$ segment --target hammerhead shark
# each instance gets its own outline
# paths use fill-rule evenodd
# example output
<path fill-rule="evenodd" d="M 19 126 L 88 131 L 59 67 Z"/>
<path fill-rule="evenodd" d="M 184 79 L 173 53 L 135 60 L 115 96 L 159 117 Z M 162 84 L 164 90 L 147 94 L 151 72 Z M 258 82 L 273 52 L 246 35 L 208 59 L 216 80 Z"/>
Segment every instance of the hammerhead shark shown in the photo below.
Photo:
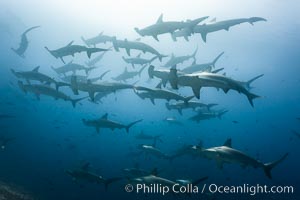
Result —
<path fill-rule="evenodd" d="M 53 97 L 55 100 L 60 99 L 64 100 L 65 101 L 69 101 L 71 102 L 73 107 L 75 107 L 77 102 L 78 102 L 86 98 L 86 97 L 75 99 L 73 99 L 65 94 L 50 87 L 46 85 L 30 84 L 25 85 L 22 81 L 18 81 L 18 85 L 23 92 L 25 93 L 30 92 L 36 95 L 36 96 L 38 100 L 40 99 L 40 95 L 43 95 Z"/>
<path fill-rule="evenodd" d="M 35 26 L 33 27 L 32 27 L 26 30 L 21 36 L 21 41 L 18 48 L 17 49 L 13 48 L 11 48 L 16 54 L 23 58 L 25 58 L 24 54 L 28 47 L 29 42 L 27 38 L 27 33 L 30 32 L 30 31 L 40 27 L 41 26 Z"/>
<path fill-rule="evenodd" d="M 126 58 L 123 56 L 122 58 L 126 63 L 131 64 L 134 69 L 135 65 L 142 65 L 151 64 L 154 60 L 158 58 L 158 56 L 155 56 L 150 59 L 146 59 L 139 57 L 142 55 L 140 54 L 136 57 L 130 58 Z"/>
<path fill-rule="evenodd" d="M 122 81 L 126 82 L 129 79 L 131 79 L 138 75 L 140 78 L 141 74 L 146 67 L 146 65 L 143 67 L 138 71 L 128 71 L 127 67 L 126 66 L 124 72 L 113 78 L 112 79 L 116 81 Z"/>
<path fill-rule="evenodd" d="M 108 119 L 108 115 L 106 112 L 101 118 L 97 119 L 90 120 L 82 119 L 82 121 L 86 126 L 95 127 L 98 134 L 100 132 L 100 128 L 108 128 L 112 130 L 117 129 L 125 129 L 128 134 L 130 128 L 134 125 L 142 121 L 142 119 L 135 121 L 127 125 L 122 124 L 118 122 L 113 121 Z"/>
<path fill-rule="evenodd" d="M 15 70 L 11 69 L 12 73 L 18 78 L 22 78 L 25 79 L 28 84 L 30 84 L 30 81 L 33 80 L 38 81 L 42 83 L 45 83 L 50 85 L 51 83 L 55 84 L 57 91 L 60 86 L 69 86 L 69 84 L 61 82 L 58 82 L 56 81 L 52 78 L 46 75 L 39 72 L 39 70 L 40 66 L 38 66 L 31 70 L 32 71 L 16 72 Z"/>
<path fill-rule="evenodd" d="M 198 47 L 197 47 L 193 54 L 184 56 L 180 56 L 176 57 L 173 53 L 170 59 L 168 59 L 170 60 L 166 62 L 163 67 L 167 68 L 170 67 L 176 66 L 176 65 L 184 62 L 190 59 L 193 59 L 195 62 L 196 58 L 195 57 L 198 50 Z"/>
<path fill-rule="evenodd" d="M 149 26 L 142 29 L 136 28 L 134 28 L 137 33 L 141 36 L 152 36 L 155 40 L 159 41 L 157 36 L 162 34 L 169 33 L 172 35 L 175 31 L 183 29 L 187 29 L 192 31 L 194 27 L 195 26 L 204 20 L 208 18 L 208 16 L 203 17 L 195 19 L 196 20 L 186 20 L 185 22 L 169 21 L 163 21 L 163 14 L 161 14 L 157 20 L 155 24 Z"/>
<path fill-rule="evenodd" d="M 223 168 L 223 164 L 226 163 L 232 163 L 241 165 L 244 168 L 248 166 L 251 166 L 255 168 L 261 168 L 264 170 L 265 174 L 268 178 L 272 179 L 271 170 L 280 163 L 285 160 L 288 155 L 288 153 L 284 154 L 281 158 L 276 161 L 268 163 L 262 163 L 262 162 L 251 157 L 247 155 L 243 152 L 236 149 L 232 148 L 232 140 L 228 139 L 222 146 L 209 148 L 206 149 L 201 147 L 200 146 L 199 151 L 200 155 L 206 158 L 215 160 L 217 162 L 217 166 L 221 169 Z"/>
<path fill-rule="evenodd" d="M 90 58 L 92 54 L 97 52 L 108 51 L 108 49 L 96 48 L 89 48 L 84 46 L 78 45 L 73 45 L 73 42 L 75 41 L 71 41 L 70 43 L 65 46 L 55 50 L 49 50 L 48 47 L 45 46 L 45 48 L 50 54 L 56 58 L 60 58 L 63 63 L 65 63 L 63 59 L 63 57 L 68 56 L 74 56 L 75 52 L 76 53 L 86 52 L 88 57 L 89 58 Z"/>
<path fill-rule="evenodd" d="M 91 46 L 96 47 L 96 45 L 102 43 L 106 44 L 106 42 L 112 42 L 113 38 L 112 36 L 104 35 L 102 31 L 101 33 L 94 37 L 88 38 L 90 39 L 86 39 L 82 36 L 81 38 L 84 43 L 89 47 Z"/>

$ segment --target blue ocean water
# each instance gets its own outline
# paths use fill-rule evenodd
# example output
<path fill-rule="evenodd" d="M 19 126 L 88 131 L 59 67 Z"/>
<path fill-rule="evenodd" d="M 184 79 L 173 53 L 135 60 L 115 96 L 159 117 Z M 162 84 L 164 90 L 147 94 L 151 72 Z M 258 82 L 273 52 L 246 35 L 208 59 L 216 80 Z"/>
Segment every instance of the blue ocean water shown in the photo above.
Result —
<path fill-rule="evenodd" d="M 239 1 L 230 0 L 226 3 L 217 1 L 166 1 L 162 3 L 157 1 L 114 1 L 110 2 L 92 1 L 44 1 L 38 2 L 26 0 L 21 2 L 9 1 L 0 3 L 0 60 L 1 66 L 0 93 L 0 137 L 12 138 L 0 151 L 0 182 L 29 193 L 36 199 L 149 199 L 200 199 L 299 199 L 298 189 L 300 180 L 298 155 L 299 151 L 300 111 L 299 43 L 300 45 L 299 3 L 295 1 L 274 2 L 269 0 L 259 1 L 245 1 L 242 6 Z M 16 77 L 9 70 L 28 71 L 40 65 L 40 72 L 59 80 L 59 76 L 50 68 L 62 66 L 61 60 L 56 59 L 45 50 L 45 46 L 54 49 L 62 47 L 72 41 L 76 44 L 84 45 L 80 37 L 89 38 L 98 35 L 102 30 L 104 34 L 133 41 L 137 39 L 152 46 L 162 54 L 191 55 L 197 47 L 196 62 L 201 63 L 211 62 L 220 52 L 225 53 L 216 64 L 216 68 L 224 68 L 227 77 L 242 81 L 246 81 L 260 74 L 264 76 L 252 83 L 254 93 L 260 95 L 252 108 L 245 96 L 234 91 L 230 91 L 226 94 L 213 88 L 202 88 L 200 102 L 218 104 L 217 110 L 225 109 L 229 111 L 220 119 L 216 118 L 196 123 L 188 119 L 196 113 L 191 110 L 183 112 L 182 116 L 176 110 L 169 111 L 165 106 L 166 100 L 155 100 L 154 106 L 149 99 L 141 100 L 132 89 L 119 91 L 103 98 L 101 103 L 96 104 L 87 99 L 80 102 L 74 109 L 70 102 L 41 96 L 39 101 L 32 93 L 25 94 L 18 86 Z M 272 186 L 293 186 L 294 194 L 261 194 L 254 196 L 246 194 L 209 194 L 173 195 L 125 193 L 124 186 L 130 182 L 124 175 L 123 169 L 134 167 L 150 171 L 155 168 L 160 170 L 159 176 L 172 180 L 181 179 L 196 179 L 207 176 L 207 180 L 200 184 L 237 185 L 247 184 L 254 185 L 258 184 Z M 268 179 L 264 174 L 263 170 L 250 167 L 244 168 L 237 164 L 224 164 L 224 169 L 219 169 L 214 161 L 199 157 L 183 156 L 172 160 L 157 158 L 150 155 L 139 154 L 138 146 L 142 144 L 152 145 L 152 141 L 139 140 L 134 137 L 142 131 L 150 135 L 161 135 L 162 142 L 157 142 L 156 147 L 170 156 L 184 145 L 197 145 L 201 140 L 205 148 L 221 146 L 228 138 L 232 138 L 232 146 L 265 163 L 279 159 L 284 153 L 289 153 L 288 157 L 272 170 L 273 179 Z M 175 43 L 169 34 L 159 35 L 159 42 L 150 37 L 142 37 L 134 31 L 135 27 L 143 28 L 154 23 L 162 12 L 166 21 L 181 21 L 210 15 L 209 21 L 215 17 L 217 22 L 224 20 L 249 17 L 263 17 L 268 21 L 251 24 L 245 23 L 232 27 L 228 31 L 222 30 L 208 34 L 205 43 L 199 34 L 192 35 L 188 42 L 181 38 Z M 103 81 L 112 82 L 112 78 L 123 72 L 125 67 L 131 70 L 137 70 L 124 62 L 122 56 L 129 57 L 123 48 L 118 52 L 111 48 L 99 63 L 99 67 L 90 73 L 90 77 L 95 77 L 110 69 Z M 85 163 L 90 163 L 91 171 L 106 178 L 124 177 L 124 179 L 110 185 L 106 191 L 103 185 L 80 180 L 75 181 L 65 171 L 81 168 Z M 141 119 L 144 120 L 133 126 L 127 134 L 124 129 L 118 130 L 102 129 L 97 133 L 95 128 L 85 126 L 81 119 L 98 119 L 107 112 L 109 119 L 125 124 Z M 19 57 L 10 49 L 18 47 L 20 36 L 26 29 L 38 25 L 42 26 L 28 33 L 29 45 L 24 58 Z M 128 83 L 153 88 L 159 83 L 159 79 L 150 79 L 146 69 L 141 76 L 128 81 Z M 84 64 L 88 59 L 85 53 L 64 57 L 66 62 L 74 62 Z M 180 88 L 179 93 L 186 96 L 192 95 L 191 88 Z M 77 98 L 69 87 L 59 89 L 73 98 Z M 181 124 L 169 124 L 164 119 L 170 117 L 176 118 Z M 162 62 L 156 60 L 152 63 L 156 68 L 161 66 L 170 58 L 164 58 Z M 178 65 L 179 68 L 191 65 L 192 59 Z M 112 43 L 96 45 L 101 48 L 110 48 Z M 154 55 L 142 53 L 142 57 L 149 59 Z M 132 49 L 132 56 L 137 56 L 140 52 Z M 88 96 L 86 92 L 80 92 L 80 97 Z"/>

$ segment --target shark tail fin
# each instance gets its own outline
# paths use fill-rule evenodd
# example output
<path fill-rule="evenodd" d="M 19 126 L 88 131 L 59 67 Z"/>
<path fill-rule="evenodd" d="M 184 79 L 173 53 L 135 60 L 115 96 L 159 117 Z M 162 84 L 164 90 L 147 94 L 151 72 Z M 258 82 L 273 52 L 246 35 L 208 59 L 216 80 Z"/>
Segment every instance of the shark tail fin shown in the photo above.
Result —
<path fill-rule="evenodd" d="M 253 99 L 258 98 L 259 98 L 261 97 L 257 95 L 252 93 L 248 92 L 248 94 L 246 95 L 248 99 L 248 100 L 252 107 L 254 107 L 253 100 Z"/>
<path fill-rule="evenodd" d="M 184 101 L 186 104 L 193 98 L 195 97 L 193 96 L 188 96 L 190 97 L 186 97 L 185 96 Z"/>
<path fill-rule="evenodd" d="M 198 45 L 197 47 L 192 55 L 192 56 L 194 60 L 195 62 L 196 60 L 196 55 L 198 51 Z"/>
<path fill-rule="evenodd" d="M 150 65 L 148 69 L 148 74 L 150 79 L 154 78 L 154 66 L 152 65 Z"/>
<path fill-rule="evenodd" d="M 219 113 L 218 112 L 217 116 L 220 120 L 224 114 L 228 112 L 228 110 L 224 110 Z"/>
<path fill-rule="evenodd" d="M 77 77 L 74 75 L 72 75 L 71 80 L 71 88 L 74 94 L 77 95 L 79 94 L 78 91 Z"/>
<path fill-rule="evenodd" d="M 81 35 L 81 39 L 87 46 L 91 46 L 87 43 L 86 39 L 82 36 Z"/>
<path fill-rule="evenodd" d="M 197 185 L 202 182 L 208 179 L 208 176 L 204 176 L 206 177 L 202 177 L 193 181 L 192 184 L 193 185 Z"/>
<path fill-rule="evenodd" d="M 104 183 L 105 187 L 105 190 L 107 190 L 109 185 L 110 184 L 114 182 L 116 182 L 121 180 L 124 179 L 120 177 L 116 177 L 114 178 L 106 179 Z"/>
<path fill-rule="evenodd" d="M 225 53 L 223 52 L 221 53 L 214 59 L 212 63 L 212 67 L 215 68 L 215 66 L 216 62 L 220 59 L 219 58 Z"/>
<path fill-rule="evenodd" d="M 146 67 L 148 65 L 144 65 L 139 71 L 138 74 L 140 78 L 141 74 Z"/>
<path fill-rule="evenodd" d="M 102 80 L 105 75 L 111 71 L 112 70 L 108 70 L 106 71 L 102 74 L 100 75 L 99 80 Z"/>
<path fill-rule="evenodd" d="M 71 99 L 71 102 L 74 109 L 76 107 L 76 103 L 82 100 L 87 98 L 88 97 L 83 97 L 81 98 L 75 99 Z"/>
<path fill-rule="evenodd" d="M 285 154 L 278 160 L 274 162 L 264 164 L 264 169 L 263 167 L 266 176 L 270 179 L 272 179 L 271 170 L 280 163 L 285 160 L 288 155 L 288 153 Z"/>
<path fill-rule="evenodd" d="M 249 80 L 245 83 L 246 89 L 249 89 L 247 90 L 252 89 L 251 84 L 251 83 L 260 78 L 264 76 L 264 74 L 260 74 L 262 75 L 259 75 Z"/>
<path fill-rule="evenodd" d="M 144 121 L 141 119 L 136 121 L 135 121 L 129 124 L 125 127 L 126 129 L 127 134 L 128 133 L 130 128 L 137 123 L 142 122 L 140 121 Z"/>
<path fill-rule="evenodd" d="M 169 77 L 169 81 L 171 85 L 172 88 L 174 89 L 178 89 L 178 76 L 176 66 L 174 68 L 173 66 L 170 70 Z"/>

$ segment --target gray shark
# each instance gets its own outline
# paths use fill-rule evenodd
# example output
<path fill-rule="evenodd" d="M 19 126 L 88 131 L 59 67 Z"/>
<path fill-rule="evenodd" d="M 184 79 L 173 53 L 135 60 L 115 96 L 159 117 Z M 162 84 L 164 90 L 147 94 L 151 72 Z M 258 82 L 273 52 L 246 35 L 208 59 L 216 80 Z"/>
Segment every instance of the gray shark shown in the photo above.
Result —
<path fill-rule="evenodd" d="M 38 81 L 42 83 L 50 84 L 52 83 L 56 86 L 56 90 L 58 90 L 59 87 L 64 86 L 69 86 L 69 84 L 61 82 L 58 82 L 46 75 L 39 72 L 39 70 L 40 66 L 37 66 L 37 67 L 30 71 L 18 72 L 17 72 L 12 69 L 11 68 L 11 72 L 18 78 L 21 78 L 26 80 L 29 85 L 30 83 L 30 81 L 33 80 Z"/>
<path fill-rule="evenodd" d="M 168 101 L 173 100 L 179 101 L 180 100 L 186 102 L 186 103 L 194 97 L 195 96 L 185 97 L 170 91 L 159 89 L 152 89 L 144 87 L 136 87 L 135 86 L 134 91 L 141 99 L 149 98 L 153 104 L 155 104 L 154 100 L 157 99 L 164 99 Z"/>
<path fill-rule="evenodd" d="M 176 110 L 178 111 L 181 116 L 182 114 L 182 110 L 189 109 L 193 109 L 194 111 L 198 108 L 203 108 L 208 111 L 212 107 L 217 105 L 219 104 L 206 104 L 195 101 L 190 101 L 186 103 L 182 102 L 175 103 L 171 104 L 167 102 L 165 105 L 168 110 Z"/>
<path fill-rule="evenodd" d="M 151 145 L 140 145 L 138 148 L 144 153 L 147 155 L 155 156 L 155 157 L 163 159 L 169 159 L 172 158 L 168 155 L 162 152 L 162 151 L 155 147 Z"/>
<path fill-rule="evenodd" d="M 285 160 L 288 155 L 288 153 L 287 153 L 278 160 L 274 162 L 268 163 L 265 164 L 260 161 L 253 158 L 247 155 L 243 152 L 232 148 L 231 141 L 231 139 L 228 139 L 225 143 L 224 145 L 218 147 L 214 147 L 206 149 L 201 149 L 201 155 L 209 159 L 211 159 L 216 160 L 217 164 L 217 166 L 221 169 L 223 168 L 223 164 L 226 163 L 233 163 L 241 165 L 243 168 L 249 166 L 251 166 L 255 168 L 262 168 L 264 171 L 266 176 L 271 179 L 272 178 L 271 174 L 271 170 L 280 163 L 284 160 Z"/>
<path fill-rule="evenodd" d="M 196 63 L 195 59 L 193 63 L 191 66 L 187 67 L 186 66 L 183 70 L 179 70 L 185 73 L 203 72 L 205 71 L 207 72 L 211 72 L 213 67 L 214 69 L 215 67 L 215 65 L 218 60 L 224 53 L 223 51 L 222 53 L 217 56 L 212 62 L 201 64 L 196 64 Z"/>
<path fill-rule="evenodd" d="M 170 72 L 170 76 L 173 77 L 169 80 L 173 89 L 178 89 L 178 85 L 191 87 L 195 96 L 199 99 L 200 97 L 200 89 L 203 87 L 212 87 L 221 89 L 226 93 L 230 90 L 234 90 L 245 95 L 248 99 L 248 100 L 252 107 L 254 106 L 253 103 L 253 99 L 258 98 L 259 98 L 259 96 L 250 92 L 249 91 L 241 82 L 219 74 L 203 72 L 194 74 L 187 74 L 179 76 L 177 74 L 177 70 L 173 67 Z"/>
<path fill-rule="evenodd" d="M 176 66 L 176 65 L 184 62 L 192 58 L 195 62 L 196 58 L 195 57 L 198 50 L 198 47 L 197 47 L 193 54 L 184 56 L 180 56 L 176 57 L 173 53 L 170 59 L 169 58 L 169 62 L 168 60 L 163 67 L 166 68 Z"/>
<path fill-rule="evenodd" d="M 73 107 L 75 107 L 77 102 L 78 102 L 86 98 L 86 97 L 83 98 L 73 99 L 65 94 L 54 89 L 46 85 L 29 84 L 25 85 L 22 81 L 18 81 L 18 85 L 23 92 L 25 93 L 30 92 L 36 95 L 37 99 L 40 99 L 40 95 L 43 95 L 53 97 L 55 100 L 60 99 L 71 102 Z"/>
<path fill-rule="evenodd" d="M 127 125 L 124 125 L 114 121 L 108 119 L 108 115 L 106 112 L 101 118 L 93 120 L 89 120 L 83 119 L 82 120 L 85 126 L 95 127 L 98 134 L 100 132 L 100 128 L 108 128 L 112 130 L 117 129 L 125 129 L 128 134 L 130 128 L 137 123 L 142 121 L 142 119 L 135 121 Z"/>
<path fill-rule="evenodd" d="M 29 42 L 28 41 L 27 37 L 27 33 L 34 29 L 41 27 L 39 26 L 35 26 L 33 27 L 32 27 L 26 30 L 21 36 L 21 41 L 18 48 L 17 49 L 13 48 L 11 48 L 16 54 L 23 58 L 25 58 L 24 54 L 28 47 Z"/>
<path fill-rule="evenodd" d="M 115 92 L 118 90 L 127 89 L 131 89 L 135 86 L 129 84 L 117 83 L 93 83 L 89 80 L 86 82 L 81 82 L 77 81 L 77 77 L 76 76 L 72 76 L 71 81 L 71 88 L 74 94 L 77 95 L 79 94 L 78 91 L 82 91 L 90 93 L 89 94 L 89 96 L 94 103 L 94 101 L 95 93 L 102 92 Z"/>
<path fill-rule="evenodd" d="M 221 118 L 224 114 L 228 112 L 228 110 L 222 110 L 220 111 L 212 111 L 204 112 L 200 112 L 193 116 L 189 118 L 189 120 L 194 121 L 196 121 L 198 123 L 203 120 L 208 120 L 213 118 L 217 118 L 221 119 Z"/>
<path fill-rule="evenodd" d="M 139 140 L 152 140 L 153 142 L 153 146 L 156 146 L 157 141 L 164 142 L 161 140 L 161 136 L 163 135 L 151 135 L 147 134 L 142 131 L 134 137 Z"/>
<path fill-rule="evenodd" d="M 104 72 L 98 77 L 92 78 L 87 77 L 89 76 L 76 75 L 77 81 L 80 82 L 85 82 L 90 81 L 88 82 L 94 83 L 100 80 L 102 80 L 105 75 L 111 71 L 109 70 L 108 70 Z M 68 75 L 70 76 L 61 77 L 61 79 L 69 83 L 71 82 L 72 76 L 75 76 L 73 75 Z"/>
<path fill-rule="evenodd" d="M 193 30 L 194 26 L 195 26 L 204 20 L 208 18 L 208 16 L 200 18 L 198 18 L 194 20 L 187 20 L 184 22 L 169 21 L 165 22 L 163 20 L 163 14 L 161 14 L 156 23 L 142 29 L 136 28 L 134 28 L 137 33 L 141 36 L 152 36 L 155 40 L 159 41 L 157 36 L 162 34 L 169 33 L 172 35 L 176 30 L 185 29 L 189 29 Z"/>
<path fill-rule="evenodd" d="M 84 167 L 83 167 L 79 169 L 69 170 L 64 171 L 73 178 L 73 181 L 83 180 L 86 181 L 93 183 L 100 184 L 104 184 L 106 190 L 108 189 L 108 185 L 114 182 L 116 182 L 121 180 L 124 178 L 118 177 L 106 179 L 99 175 L 89 171 Z"/>
<path fill-rule="evenodd" d="M 71 41 L 70 43 L 65 46 L 55 50 L 49 50 L 48 47 L 45 46 L 45 48 L 52 56 L 56 58 L 60 58 L 63 63 L 65 63 L 63 59 L 66 56 L 74 56 L 75 52 L 76 53 L 86 52 L 88 57 L 89 58 L 90 58 L 92 54 L 97 52 L 108 51 L 108 49 L 96 48 L 89 48 L 84 46 L 78 45 L 73 45 L 73 42 L 75 41 Z"/>
<path fill-rule="evenodd" d="M 252 18 L 247 18 L 235 19 L 227 20 L 211 23 L 193 26 L 195 27 L 192 29 L 183 29 L 176 31 L 173 33 L 172 34 L 172 38 L 175 42 L 179 37 L 184 37 L 186 41 L 190 40 L 187 38 L 196 33 L 200 33 L 202 38 L 205 43 L 206 41 L 206 37 L 208 33 L 224 30 L 228 31 L 230 27 L 243 23 L 249 23 L 253 25 L 255 22 L 262 21 L 266 21 L 266 19 L 258 17 L 250 17 Z"/>
<path fill-rule="evenodd" d="M 193 32 L 196 33 L 200 33 L 202 38 L 205 43 L 206 41 L 206 37 L 208 33 L 215 32 L 220 30 L 224 30 L 228 31 L 230 27 L 243 23 L 249 23 L 252 25 L 256 22 L 263 21 L 267 21 L 266 19 L 259 17 L 252 17 L 250 18 L 246 18 L 227 20 L 221 21 L 214 23 L 210 24 L 198 25 L 194 27 Z"/>
<path fill-rule="evenodd" d="M 137 57 L 131 58 L 125 58 L 123 55 L 122 58 L 126 63 L 131 64 L 134 69 L 135 65 L 144 65 L 151 64 L 154 60 L 158 58 L 158 56 L 154 56 L 153 58 L 149 59 L 145 59 L 140 57 L 141 54 L 140 53 Z"/>
<path fill-rule="evenodd" d="M 116 81 L 121 81 L 125 82 L 129 79 L 131 79 L 138 75 L 140 78 L 142 71 L 143 73 L 144 68 L 145 70 L 146 65 L 143 67 L 138 71 L 128 71 L 126 66 L 124 72 L 113 78 L 112 79 Z"/>
<path fill-rule="evenodd" d="M 102 43 L 106 44 L 106 42 L 112 42 L 113 38 L 113 37 L 106 35 L 102 34 L 104 33 L 102 31 L 100 34 L 94 37 L 87 39 L 85 39 L 82 35 L 81 37 L 82 41 L 89 47 L 91 46 L 96 47 L 96 45 Z"/>
<path fill-rule="evenodd" d="M 72 62 L 74 61 L 70 61 L 70 62 L 60 67 L 56 68 L 55 69 L 52 65 L 51 67 L 56 73 L 61 75 L 61 74 L 65 76 L 66 76 L 66 73 L 71 72 L 74 74 L 76 74 L 76 71 L 83 70 L 85 71 L 86 75 L 92 70 L 96 68 L 94 67 L 90 67 L 88 68 L 80 64 L 74 63 Z"/>
<path fill-rule="evenodd" d="M 126 51 L 128 56 L 130 56 L 130 51 L 133 49 L 141 51 L 144 53 L 148 52 L 149 53 L 156 55 L 161 62 L 162 60 L 162 58 L 166 56 L 159 53 L 159 52 L 149 45 L 138 41 L 128 41 L 127 39 L 123 40 L 117 40 L 116 37 L 114 37 L 113 44 L 114 49 L 117 51 L 119 51 L 120 48 L 124 48 Z"/>

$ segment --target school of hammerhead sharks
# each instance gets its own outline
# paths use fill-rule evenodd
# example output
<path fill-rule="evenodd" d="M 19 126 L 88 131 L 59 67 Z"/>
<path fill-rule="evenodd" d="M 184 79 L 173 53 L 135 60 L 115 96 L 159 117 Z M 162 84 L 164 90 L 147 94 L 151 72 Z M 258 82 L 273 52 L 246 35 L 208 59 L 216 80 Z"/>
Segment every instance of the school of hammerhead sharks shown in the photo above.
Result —
<path fill-rule="evenodd" d="M 56 79 L 39 72 L 39 66 L 30 71 L 19 71 L 11 69 L 12 73 L 17 77 L 19 88 L 26 93 L 33 93 L 39 100 L 41 95 L 70 102 L 74 108 L 78 102 L 89 98 L 90 101 L 101 103 L 101 99 L 110 94 L 114 94 L 121 90 L 132 90 L 140 99 L 148 99 L 154 104 L 157 99 L 166 101 L 166 110 L 177 110 L 182 116 L 182 111 L 188 109 L 194 110 L 196 114 L 189 119 L 198 122 L 212 118 L 221 117 L 228 110 L 213 110 L 212 107 L 218 104 L 205 104 L 200 102 L 200 90 L 204 87 L 215 88 L 227 94 L 230 89 L 246 96 L 251 106 L 254 106 L 253 100 L 260 97 L 252 92 L 251 83 L 264 75 L 262 74 L 245 81 L 235 80 L 222 73 L 224 68 L 216 69 L 215 64 L 225 52 L 221 52 L 212 62 L 198 64 L 195 57 L 197 49 L 191 55 L 177 56 L 173 54 L 169 56 L 162 54 L 151 46 L 138 40 L 132 41 L 119 39 L 102 33 L 89 39 L 81 38 L 85 45 L 78 45 L 71 42 L 65 46 L 56 49 L 45 47 L 46 51 L 53 57 L 62 61 L 64 66 L 52 68 L 58 75 Z M 244 167 L 249 166 L 262 169 L 267 177 L 271 179 L 271 170 L 287 157 L 287 153 L 275 162 L 264 163 L 232 147 L 230 138 L 221 146 L 205 148 L 200 145 L 187 145 L 180 149 L 173 155 L 167 155 L 155 146 L 160 136 L 149 135 L 142 132 L 136 136 L 137 139 L 154 141 L 154 145 L 140 145 L 139 150 L 145 154 L 163 159 L 171 160 L 184 155 L 198 156 L 216 161 L 218 167 L 222 168 L 224 163 L 234 163 Z M 183 38 L 188 42 L 190 37 L 200 34 L 203 41 L 207 43 L 207 35 L 213 32 L 224 30 L 228 31 L 230 27 L 245 23 L 253 24 L 262 21 L 266 21 L 266 19 L 259 17 L 243 18 L 220 21 L 212 20 L 207 23 L 208 17 L 203 17 L 192 20 L 180 21 L 164 21 L 162 14 L 155 24 L 142 28 L 133 28 L 142 37 L 152 37 L 158 42 L 161 34 L 170 34 L 174 43 L 179 38 Z M 123 178 L 105 178 L 91 171 L 88 162 L 80 168 L 66 171 L 75 181 L 82 179 L 91 182 L 104 184 L 106 188 L 110 183 L 118 181 L 125 177 L 131 181 L 148 184 L 157 183 L 165 185 L 173 185 L 177 183 L 183 186 L 189 184 L 197 184 L 209 178 L 203 177 L 196 180 L 172 180 L 158 176 L 159 170 L 155 169 L 151 171 L 144 170 L 137 167 L 124 169 L 125 174 Z M 139 67 L 138 71 L 129 71 L 126 66 L 122 74 L 110 78 L 114 81 L 103 81 L 103 77 L 110 73 L 110 69 L 95 78 L 89 78 L 93 70 L 97 68 L 97 64 L 107 52 L 114 50 L 118 52 L 123 48 L 129 57 L 122 57 L 125 63 L 130 65 L 134 68 Z M 104 114 L 101 118 L 93 119 L 82 119 L 83 125 L 95 128 L 98 134 L 101 128 L 116 129 L 125 129 L 128 133 L 130 128 L 143 120 L 135 121 L 127 125 L 108 119 L 108 114 Z M 146 68 L 148 71 L 149 78 L 159 80 L 157 87 L 153 88 L 137 85 L 137 82 L 129 85 L 126 81 L 140 76 Z M 31 31 L 40 27 L 35 26 L 25 31 L 21 36 L 21 41 L 18 48 L 11 48 L 15 53 L 24 58 L 29 45 L 27 35 Z M 71 62 L 65 63 L 65 57 L 74 56 L 79 53 L 86 53 L 89 60 L 83 64 Z M 74 98 L 62 92 L 61 87 L 70 88 L 74 95 L 84 94 L 84 97 Z M 185 87 L 191 88 L 191 96 L 183 96 L 175 91 Z M 193 60 L 192 65 L 180 69 L 176 66 L 188 60 Z M 153 66 L 152 62 L 156 60 L 160 62 L 168 57 L 167 61 L 159 68 Z M 111 43 L 113 48 L 97 48 L 98 44 Z M 142 58 L 142 53 L 152 55 L 150 59 Z M 131 57 L 132 50 L 139 53 L 136 57 Z M 77 75 L 80 70 L 85 75 Z M 95 57 L 91 57 L 95 54 L 99 54 Z M 167 89 L 168 85 L 172 90 Z M 170 121 L 175 120 L 170 117 Z"/>

